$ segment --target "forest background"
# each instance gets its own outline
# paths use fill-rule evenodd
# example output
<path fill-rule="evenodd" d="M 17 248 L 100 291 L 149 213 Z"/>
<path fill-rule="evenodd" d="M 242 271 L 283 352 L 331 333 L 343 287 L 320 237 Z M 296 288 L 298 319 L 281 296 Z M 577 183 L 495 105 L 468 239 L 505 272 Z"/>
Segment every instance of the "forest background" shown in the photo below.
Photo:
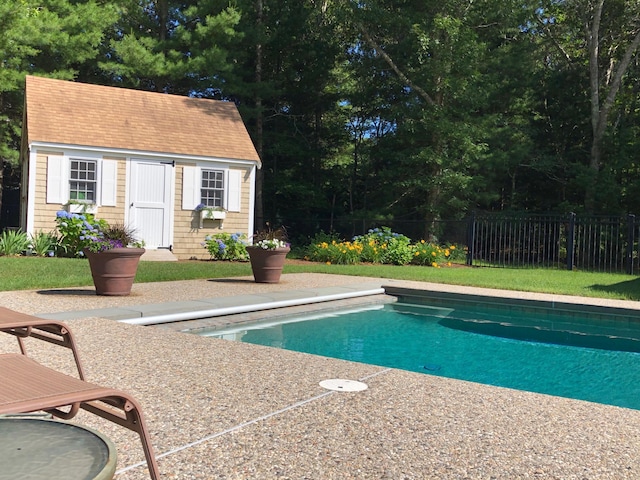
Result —
<path fill-rule="evenodd" d="M 337 231 L 348 237 L 372 226 L 414 223 L 427 239 L 441 220 L 461 220 L 474 211 L 610 214 L 640 213 L 640 63 L 640 2 L 617 0 L 157 0 L 0 0 L 0 185 L 3 189 L 0 227 L 17 225 L 20 175 L 18 162 L 24 98 L 24 78 L 26 74 L 236 102 L 264 164 L 257 177 L 256 224 L 283 224 L 296 236 L 310 236 L 320 231 Z"/>

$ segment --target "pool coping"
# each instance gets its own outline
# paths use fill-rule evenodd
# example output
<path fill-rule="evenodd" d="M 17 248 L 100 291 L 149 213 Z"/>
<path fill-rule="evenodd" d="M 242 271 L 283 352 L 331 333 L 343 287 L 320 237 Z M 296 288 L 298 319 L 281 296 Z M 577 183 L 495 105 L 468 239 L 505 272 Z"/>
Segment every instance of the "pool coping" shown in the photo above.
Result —
<path fill-rule="evenodd" d="M 177 319 L 173 322 L 201 318 L 205 316 L 211 317 L 243 313 L 254 311 L 334 301 L 350 298 L 385 294 L 379 284 L 366 282 L 342 286 L 295 289 L 284 291 L 259 294 L 249 294 L 221 297 L 215 297 L 192 300 L 112 307 L 37 314 L 42 318 L 61 320 L 70 320 L 91 317 L 100 317 L 132 324 L 142 325 L 151 324 L 156 320 L 160 323 L 168 323 L 167 318 L 174 315 Z"/>
<path fill-rule="evenodd" d="M 275 310 L 277 315 L 286 315 L 286 308 L 311 306 L 308 310 L 319 310 L 325 308 L 334 308 L 340 301 L 353 299 L 364 304 L 376 295 L 387 295 L 397 298 L 406 298 L 419 303 L 431 295 L 443 299 L 450 298 L 456 301 L 463 301 L 469 304 L 493 302 L 518 308 L 545 309 L 574 314 L 631 316 L 640 314 L 640 302 L 621 300 L 514 291 L 410 281 L 382 279 L 378 281 L 366 280 L 352 284 L 323 287 L 300 288 L 256 294 L 247 294 L 191 300 L 120 306 L 82 310 L 73 310 L 49 313 L 37 313 L 39 317 L 63 321 L 91 317 L 99 317 L 131 324 L 145 325 L 184 322 L 209 317 L 239 318 L 238 315 Z"/>
<path fill-rule="evenodd" d="M 581 316 L 594 320 L 603 319 L 609 320 L 616 317 L 629 321 L 640 322 L 639 310 L 629 305 L 625 307 L 586 303 L 577 303 L 568 300 L 572 297 L 565 299 L 554 296 L 547 298 L 543 295 L 535 299 L 530 299 L 483 294 L 443 292 L 393 286 L 384 286 L 386 294 L 394 296 L 400 301 L 418 304 L 428 305 L 430 300 L 435 300 L 439 302 L 450 300 L 467 307 L 475 307 L 488 308 L 495 306 L 508 311 L 514 311 L 534 313 L 540 313 L 544 315 L 558 315 Z"/>

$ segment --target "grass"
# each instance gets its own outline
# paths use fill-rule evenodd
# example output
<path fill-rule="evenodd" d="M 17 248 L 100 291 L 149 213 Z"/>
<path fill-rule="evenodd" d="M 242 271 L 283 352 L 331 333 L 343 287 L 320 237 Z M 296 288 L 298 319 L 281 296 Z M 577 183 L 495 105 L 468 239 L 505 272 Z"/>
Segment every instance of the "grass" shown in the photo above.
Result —
<path fill-rule="evenodd" d="M 469 268 L 463 267 L 444 268 L 440 269 L 418 266 L 364 265 L 330 265 L 308 262 L 291 262 L 286 265 L 283 273 L 322 273 L 430 282 L 500 289 L 615 299 L 640 300 L 640 278 L 629 275 L 546 269 Z M 1 256 L 0 261 L 0 291 L 61 288 L 93 285 L 87 260 L 79 259 Z M 140 262 L 136 283 L 249 276 L 252 272 L 248 263 L 214 261 L 182 261 L 178 262 Z"/>

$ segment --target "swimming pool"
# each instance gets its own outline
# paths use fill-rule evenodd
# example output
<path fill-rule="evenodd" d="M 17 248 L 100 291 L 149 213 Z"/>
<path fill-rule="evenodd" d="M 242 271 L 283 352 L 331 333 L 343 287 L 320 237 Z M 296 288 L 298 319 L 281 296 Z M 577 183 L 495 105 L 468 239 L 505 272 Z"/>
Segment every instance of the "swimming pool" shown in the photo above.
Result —
<path fill-rule="evenodd" d="M 238 326 L 232 329 L 200 332 L 201 335 L 211 336 L 434 375 L 636 409 L 640 409 L 640 323 L 632 316 L 598 314 L 581 317 L 561 311 L 505 307 L 505 305 L 452 303 L 449 299 L 431 299 L 424 304 L 396 303 Z"/>

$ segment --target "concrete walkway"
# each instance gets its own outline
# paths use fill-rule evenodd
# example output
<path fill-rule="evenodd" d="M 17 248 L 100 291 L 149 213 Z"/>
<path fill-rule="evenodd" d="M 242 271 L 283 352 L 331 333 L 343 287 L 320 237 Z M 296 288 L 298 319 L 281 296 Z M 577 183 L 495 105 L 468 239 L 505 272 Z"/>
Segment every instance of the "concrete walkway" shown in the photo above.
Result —
<path fill-rule="evenodd" d="M 0 304 L 27 313 L 66 319 L 76 335 L 89 381 L 129 391 L 143 404 L 164 479 L 511 479 L 518 478 L 557 479 L 640 479 L 640 411 L 496 387 L 182 333 L 159 327 L 146 327 L 118 322 L 116 318 L 137 318 L 198 309 L 214 309 L 316 297 L 336 293 L 366 292 L 387 284 L 481 295 L 488 294 L 639 310 L 635 302 L 616 302 L 466 288 L 433 284 L 324 275 L 285 275 L 279 285 L 258 285 L 249 278 L 136 285 L 130 298 L 97 298 L 89 288 L 23 292 L 0 292 Z M 74 420 L 99 430 L 113 440 L 118 450 L 118 479 L 147 479 L 141 449 L 135 435 L 83 412 Z M 28 350 L 41 361 L 61 370 L 73 372 L 72 362 L 51 345 Z M 366 391 L 354 393 L 328 391 L 318 384 L 324 379 L 356 379 L 369 385 Z M 15 339 L 0 337 L 1 351 L 17 350 Z M 611 379 L 613 388 L 624 379 Z M 327 308 L 334 302 L 320 302 Z"/>

